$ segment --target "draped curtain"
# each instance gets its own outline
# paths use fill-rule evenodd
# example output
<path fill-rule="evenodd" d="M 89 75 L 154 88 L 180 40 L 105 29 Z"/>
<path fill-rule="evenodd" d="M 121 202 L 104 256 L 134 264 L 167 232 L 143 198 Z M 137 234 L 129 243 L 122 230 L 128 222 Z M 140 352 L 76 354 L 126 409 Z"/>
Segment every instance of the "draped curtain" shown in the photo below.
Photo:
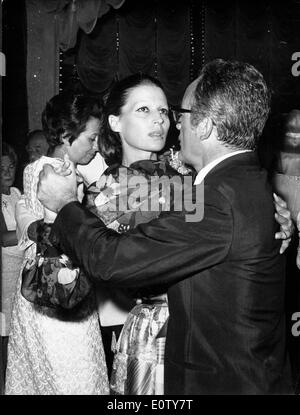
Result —
<path fill-rule="evenodd" d="M 299 78 L 293 76 L 291 69 L 292 64 L 291 57 L 295 51 L 299 51 L 300 43 L 300 0 L 288 0 L 284 2 L 275 2 L 271 0 L 258 0 L 241 2 L 237 0 L 229 0 L 222 2 L 215 0 L 206 1 L 205 12 L 205 62 L 217 57 L 249 62 L 259 69 L 263 74 L 273 93 L 273 112 L 286 112 L 293 108 L 299 108 L 300 90 Z"/>
<path fill-rule="evenodd" d="M 190 81 L 191 48 L 190 7 L 187 7 L 187 2 L 175 3 L 171 0 L 158 2 L 157 19 L 157 76 L 165 87 L 166 93 L 171 104 L 179 104 L 183 96 L 185 90 Z"/>
<path fill-rule="evenodd" d="M 41 128 L 41 113 L 44 108 L 47 101 L 58 92 L 59 68 L 59 55 L 58 38 L 57 21 L 55 16 L 47 13 L 47 7 L 49 0 L 44 1 L 36 0 L 26 0 L 27 28 L 27 64 L 26 62 L 27 74 L 26 79 L 27 83 L 29 126 L 30 130 Z"/>
<path fill-rule="evenodd" d="M 110 13 L 100 19 L 98 22 L 92 34 L 88 36 L 82 32 L 77 57 L 77 69 L 79 77 L 85 88 L 94 93 L 103 93 L 110 85 L 114 79 L 118 69 L 118 61 L 116 43 L 117 45 L 117 24 L 115 14 Z"/>
<path fill-rule="evenodd" d="M 79 84 L 92 93 L 104 94 L 114 80 L 139 71 L 144 72 L 159 78 L 163 82 L 170 104 L 180 104 L 185 88 L 196 76 L 203 64 L 216 57 L 246 61 L 253 64 L 262 72 L 273 92 L 273 112 L 286 112 L 293 108 L 299 108 L 300 92 L 299 77 L 293 76 L 291 68 L 294 63 L 291 59 L 293 53 L 299 52 L 300 38 L 300 0 L 287 0 L 283 3 L 270 0 L 239 1 L 235 0 L 162 0 L 26 0 L 28 19 L 28 87 L 29 121 L 30 128 L 37 126 L 40 118 L 40 111 L 46 99 L 58 89 L 58 73 L 52 62 L 59 62 L 55 45 L 60 45 L 62 51 L 68 51 L 61 54 L 63 68 L 60 73 L 60 90 L 64 84 L 64 74 L 79 79 Z M 38 9 L 42 11 L 34 22 L 29 19 L 36 14 Z M 57 39 L 53 26 L 55 19 L 59 30 Z M 43 93 L 36 94 L 37 89 Z M 35 8 L 29 6 L 35 3 Z"/>
<path fill-rule="evenodd" d="M 121 78 L 137 72 L 143 72 L 159 78 L 165 88 L 170 103 L 179 104 L 185 89 L 190 81 L 190 58 L 191 54 L 190 41 L 190 7 L 191 1 L 181 2 L 176 2 L 169 0 L 158 2 L 151 0 L 127 0 L 123 6 L 117 11 L 112 11 L 99 20 L 92 34 L 81 33 L 80 44 L 77 56 L 77 65 L 79 78 L 86 89 L 95 92 L 102 93 L 108 88 L 115 78 Z"/>
<path fill-rule="evenodd" d="M 163 82 L 170 103 L 179 104 L 185 89 L 191 79 L 195 77 L 203 64 L 216 57 L 246 61 L 254 65 L 262 72 L 273 92 L 273 108 L 275 112 L 285 111 L 298 106 L 300 92 L 299 79 L 292 74 L 291 69 L 292 64 L 291 57 L 294 52 L 299 51 L 300 37 L 300 0 L 288 0 L 284 3 L 270 0 L 257 0 L 241 2 L 237 0 L 207 0 L 166 0 L 162 1 L 148 0 L 126 0 L 120 9 L 112 9 L 98 20 L 92 34 L 82 32 L 77 60 L 79 78 L 87 89 L 101 93 L 106 90 L 115 78 L 121 78 L 129 74 L 140 71 L 156 76 Z"/>
<path fill-rule="evenodd" d="M 119 60 L 118 71 L 121 78 L 137 72 L 147 73 L 151 75 L 155 75 L 155 65 L 157 60 L 156 51 L 156 27 L 154 2 L 150 0 L 137 0 L 128 3 L 120 10 L 119 23 L 119 37 L 120 41 L 119 48 Z"/>
<path fill-rule="evenodd" d="M 25 157 L 25 148 L 24 143 L 26 135 L 28 131 L 28 97 L 26 87 L 26 68 L 27 42 L 26 13 L 26 7 L 25 0 L 7 0 L 1 5 L 2 11 L 2 23 L 1 27 L 3 52 L 6 58 L 6 74 L 2 79 L 2 129 L 3 139 L 13 146 L 19 157 L 19 168 Z M 22 188 L 22 171 L 18 168 L 15 186 Z"/>

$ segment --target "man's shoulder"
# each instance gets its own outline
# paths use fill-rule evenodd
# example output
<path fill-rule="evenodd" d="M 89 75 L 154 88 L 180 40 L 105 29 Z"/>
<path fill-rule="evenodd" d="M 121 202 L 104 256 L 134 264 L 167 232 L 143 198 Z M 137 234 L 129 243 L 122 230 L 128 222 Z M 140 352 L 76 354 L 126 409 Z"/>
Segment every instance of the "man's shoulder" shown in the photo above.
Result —
<path fill-rule="evenodd" d="M 204 195 L 205 201 L 212 197 L 217 198 L 219 193 L 222 197 L 222 202 L 224 205 L 224 199 L 234 210 L 235 206 L 246 208 L 252 206 L 269 211 L 273 211 L 273 203 L 272 188 L 268 178 L 267 172 L 251 159 L 249 163 L 244 161 L 248 160 L 244 158 L 243 162 L 231 162 L 225 163 L 219 168 L 207 175 L 204 181 L 205 187 L 205 191 Z"/>
<path fill-rule="evenodd" d="M 230 187 L 239 189 L 240 192 L 247 192 L 247 187 L 252 185 L 258 188 L 264 188 L 269 186 L 267 172 L 259 163 L 256 153 L 250 152 L 236 155 L 225 160 L 218 164 L 205 178 L 205 184 L 218 187 Z"/>

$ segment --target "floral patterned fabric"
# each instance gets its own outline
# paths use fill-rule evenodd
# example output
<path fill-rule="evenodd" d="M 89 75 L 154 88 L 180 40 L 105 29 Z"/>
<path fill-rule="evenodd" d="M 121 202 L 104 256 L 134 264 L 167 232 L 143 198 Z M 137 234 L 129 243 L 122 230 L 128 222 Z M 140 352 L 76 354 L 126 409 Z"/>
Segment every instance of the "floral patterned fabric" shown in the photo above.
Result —
<path fill-rule="evenodd" d="M 159 216 L 160 212 L 168 210 L 173 202 L 173 196 L 177 189 L 181 189 L 182 183 L 181 176 L 164 159 L 158 161 L 146 160 L 133 163 L 129 168 L 117 165 L 109 167 L 96 183 L 92 184 L 88 189 L 87 196 L 87 204 L 91 211 L 97 215 L 104 223 L 117 231 L 121 233 L 133 228 L 141 223 L 145 223 Z M 176 176 L 179 180 L 170 184 L 170 178 Z"/>
<path fill-rule="evenodd" d="M 91 299 L 91 284 L 87 278 L 77 278 L 81 272 L 79 268 L 74 268 L 69 258 L 56 248 L 52 244 L 49 240 L 51 225 L 42 221 L 37 221 L 37 253 L 36 257 L 29 260 L 25 263 L 22 273 L 22 285 L 21 290 L 22 294 L 27 300 L 40 306 L 53 307 L 63 313 L 65 309 L 72 309 L 72 313 L 74 317 L 79 314 L 83 317 L 88 308 L 82 305 L 74 309 L 74 307 L 80 304 L 83 300 L 87 301 Z M 69 290 L 70 295 L 65 295 L 65 290 Z M 60 283 L 64 280 L 64 284 Z"/>

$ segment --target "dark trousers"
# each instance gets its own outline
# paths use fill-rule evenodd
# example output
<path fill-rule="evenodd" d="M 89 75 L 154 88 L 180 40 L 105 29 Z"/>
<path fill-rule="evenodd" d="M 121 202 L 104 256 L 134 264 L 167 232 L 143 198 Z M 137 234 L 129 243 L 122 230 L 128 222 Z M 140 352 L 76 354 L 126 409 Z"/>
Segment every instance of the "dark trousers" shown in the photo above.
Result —
<path fill-rule="evenodd" d="M 114 352 L 112 350 L 112 346 L 113 332 L 115 335 L 116 342 L 118 339 L 120 334 L 123 327 L 123 325 L 117 325 L 113 326 L 101 327 L 101 330 L 102 338 L 104 349 L 108 373 L 108 377 L 110 380 L 112 368 L 114 356 Z"/>

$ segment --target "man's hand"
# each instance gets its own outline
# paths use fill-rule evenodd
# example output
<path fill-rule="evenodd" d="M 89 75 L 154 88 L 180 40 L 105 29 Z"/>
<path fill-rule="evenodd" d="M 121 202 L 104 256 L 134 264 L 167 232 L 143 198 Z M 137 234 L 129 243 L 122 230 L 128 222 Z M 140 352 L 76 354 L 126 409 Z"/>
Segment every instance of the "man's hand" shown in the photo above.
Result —
<path fill-rule="evenodd" d="M 286 250 L 290 243 L 292 234 L 293 234 L 295 228 L 292 221 L 290 211 L 288 210 L 286 202 L 274 193 L 274 198 L 276 211 L 275 216 L 276 221 L 280 224 L 280 231 L 275 234 L 275 239 L 282 239 L 282 244 L 280 250 L 281 254 Z"/>
<path fill-rule="evenodd" d="M 73 201 L 77 201 L 77 186 L 75 168 L 73 163 L 65 155 L 65 161 L 63 169 L 54 169 L 50 164 L 45 164 L 42 171 L 40 172 L 39 179 L 37 197 L 44 206 L 50 210 L 57 213 L 67 204 Z"/>

